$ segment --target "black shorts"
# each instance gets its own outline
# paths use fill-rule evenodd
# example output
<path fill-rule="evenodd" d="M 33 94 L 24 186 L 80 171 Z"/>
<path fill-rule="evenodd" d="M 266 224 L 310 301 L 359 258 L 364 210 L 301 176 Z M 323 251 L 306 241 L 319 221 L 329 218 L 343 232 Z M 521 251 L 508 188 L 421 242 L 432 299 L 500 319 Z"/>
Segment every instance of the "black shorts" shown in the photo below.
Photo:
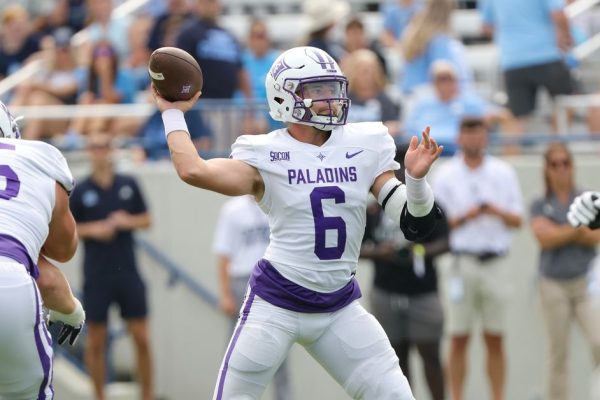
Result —
<path fill-rule="evenodd" d="M 508 107 L 516 118 L 529 115 L 535 108 L 537 91 L 539 87 L 544 87 L 552 97 L 559 95 L 566 95 L 574 93 L 574 82 L 569 70 L 565 63 L 560 61 L 553 62 L 520 68 L 511 69 L 504 72 L 505 85 L 508 97 Z"/>
<path fill-rule="evenodd" d="M 138 274 L 129 274 L 125 275 L 114 275 L 107 277 L 91 279 L 87 279 L 84 285 L 83 296 L 84 307 L 86 314 L 86 319 L 91 322 L 106 323 L 108 316 L 108 310 L 111 304 L 116 303 L 120 309 L 120 315 L 125 319 L 145 318 L 147 314 L 147 305 L 145 285 Z"/>

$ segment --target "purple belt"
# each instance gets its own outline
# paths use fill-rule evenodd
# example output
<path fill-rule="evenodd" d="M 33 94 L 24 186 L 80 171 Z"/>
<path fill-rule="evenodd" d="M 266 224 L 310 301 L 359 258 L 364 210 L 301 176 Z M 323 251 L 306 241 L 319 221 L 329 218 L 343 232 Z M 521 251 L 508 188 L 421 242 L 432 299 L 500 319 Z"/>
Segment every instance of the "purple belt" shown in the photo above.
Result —
<path fill-rule="evenodd" d="M 32 260 L 23 244 L 13 237 L 5 234 L 0 234 L 0 255 L 14 260 L 26 266 L 28 273 L 36 280 L 39 275 L 39 270 L 37 264 Z"/>
<path fill-rule="evenodd" d="M 250 278 L 250 285 L 254 293 L 269 303 L 288 310 L 306 313 L 315 313 L 334 312 L 344 307 L 362 296 L 358 283 L 354 278 L 344 287 L 334 292 L 328 293 L 317 292 L 303 287 L 285 278 L 265 259 L 261 259 L 257 263 Z"/>

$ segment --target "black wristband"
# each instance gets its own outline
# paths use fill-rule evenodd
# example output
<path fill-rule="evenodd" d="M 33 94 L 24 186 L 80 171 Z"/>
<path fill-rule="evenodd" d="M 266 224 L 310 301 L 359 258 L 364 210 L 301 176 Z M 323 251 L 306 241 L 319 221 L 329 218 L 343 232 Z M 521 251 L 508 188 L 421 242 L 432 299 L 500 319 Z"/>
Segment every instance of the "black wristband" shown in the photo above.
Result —
<path fill-rule="evenodd" d="M 438 220 L 442 218 L 443 214 L 440 208 L 434 203 L 432 210 L 427 215 L 420 217 L 413 217 L 408 211 L 406 203 L 403 208 L 400 220 L 400 227 L 405 236 L 406 239 L 410 241 L 422 240 L 432 233 L 436 225 Z"/>

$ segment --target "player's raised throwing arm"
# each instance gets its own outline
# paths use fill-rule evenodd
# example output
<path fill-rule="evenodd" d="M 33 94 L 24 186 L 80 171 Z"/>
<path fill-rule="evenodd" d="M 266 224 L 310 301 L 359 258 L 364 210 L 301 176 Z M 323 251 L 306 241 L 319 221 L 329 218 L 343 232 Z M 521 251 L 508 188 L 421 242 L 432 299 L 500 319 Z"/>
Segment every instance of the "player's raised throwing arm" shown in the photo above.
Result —
<path fill-rule="evenodd" d="M 428 235 L 434 228 L 436 219 L 441 215 L 434 203 L 433 193 L 425 178 L 433 162 L 438 159 L 443 150 L 430 135 L 430 130 L 428 126 L 423 132 L 423 139 L 420 144 L 416 136 L 412 137 L 405 158 L 406 176 L 405 185 L 400 182 L 392 171 L 384 172 L 376 178 L 371 190 L 386 213 L 393 221 L 399 221 L 401 229 L 408 240 L 418 240 Z"/>
<path fill-rule="evenodd" d="M 205 160 L 200 157 L 189 135 L 183 113 L 191 109 L 200 96 L 200 91 L 188 101 L 169 102 L 161 97 L 153 87 L 153 94 L 157 105 L 162 114 L 163 121 L 173 164 L 180 178 L 190 185 L 232 196 L 251 194 L 258 198 L 262 197 L 264 186 L 259 172 L 253 167 L 239 160 L 218 158 L 209 160 Z"/>

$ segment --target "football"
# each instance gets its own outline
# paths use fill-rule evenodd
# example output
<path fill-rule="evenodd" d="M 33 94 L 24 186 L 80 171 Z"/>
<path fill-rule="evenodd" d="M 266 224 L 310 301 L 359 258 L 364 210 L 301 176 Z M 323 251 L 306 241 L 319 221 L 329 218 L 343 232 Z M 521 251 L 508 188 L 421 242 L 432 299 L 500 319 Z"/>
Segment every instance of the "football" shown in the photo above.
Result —
<path fill-rule="evenodd" d="M 148 72 L 154 86 L 162 97 L 168 101 L 183 101 L 188 100 L 197 92 L 202 89 L 203 83 L 203 75 L 200 67 L 196 60 L 188 53 L 181 49 L 173 47 L 163 47 L 156 50 L 151 54 L 148 67 Z"/>

